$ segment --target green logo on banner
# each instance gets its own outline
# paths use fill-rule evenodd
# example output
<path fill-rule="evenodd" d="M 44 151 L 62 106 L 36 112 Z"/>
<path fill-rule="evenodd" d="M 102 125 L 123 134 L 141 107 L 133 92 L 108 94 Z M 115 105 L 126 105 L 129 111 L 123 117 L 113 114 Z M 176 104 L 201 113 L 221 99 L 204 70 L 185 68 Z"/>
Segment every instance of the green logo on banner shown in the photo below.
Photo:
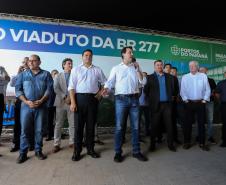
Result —
<path fill-rule="evenodd" d="M 177 45 L 175 45 L 171 47 L 171 52 L 172 54 L 177 56 L 180 55 L 180 47 L 179 49 Z"/>
<path fill-rule="evenodd" d="M 191 59 L 195 59 L 199 60 L 200 59 L 204 60 L 208 60 L 208 56 L 207 53 L 205 53 L 199 50 L 200 49 L 186 48 L 182 48 L 181 46 L 181 48 L 176 45 L 173 45 L 171 48 L 171 53 L 176 56 L 181 57 L 187 60 Z"/>

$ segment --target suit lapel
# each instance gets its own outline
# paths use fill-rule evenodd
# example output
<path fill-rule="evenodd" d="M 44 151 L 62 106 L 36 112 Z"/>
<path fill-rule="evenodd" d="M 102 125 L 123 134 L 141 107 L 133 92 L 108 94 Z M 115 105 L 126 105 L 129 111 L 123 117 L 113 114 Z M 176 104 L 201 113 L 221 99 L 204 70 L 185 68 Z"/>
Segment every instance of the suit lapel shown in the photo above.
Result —
<path fill-rule="evenodd" d="M 158 93 L 158 97 L 160 95 L 160 91 L 158 78 L 156 73 L 154 73 L 154 84 L 157 84 L 155 85 L 156 91 Z"/>

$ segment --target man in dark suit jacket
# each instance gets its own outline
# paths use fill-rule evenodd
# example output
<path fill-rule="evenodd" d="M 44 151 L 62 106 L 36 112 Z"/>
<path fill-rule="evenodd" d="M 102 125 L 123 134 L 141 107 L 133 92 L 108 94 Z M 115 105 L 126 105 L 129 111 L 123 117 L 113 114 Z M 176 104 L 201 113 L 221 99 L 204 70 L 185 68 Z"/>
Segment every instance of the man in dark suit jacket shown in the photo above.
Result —
<path fill-rule="evenodd" d="M 176 151 L 176 149 L 173 143 L 173 135 L 172 118 L 171 120 L 172 114 L 172 103 L 173 97 L 176 94 L 174 84 L 174 79 L 172 75 L 163 72 L 163 63 L 160 59 L 154 62 L 154 64 L 155 72 L 152 74 L 148 76 L 146 86 L 145 84 L 144 91 L 149 99 L 149 104 L 151 120 L 151 141 L 150 150 L 153 151 L 155 150 L 155 141 L 156 137 L 159 133 L 159 128 L 161 128 L 161 119 L 163 122 L 167 133 L 167 137 L 168 147 L 171 151 Z"/>
<path fill-rule="evenodd" d="M 177 68 L 172 66 L 170 63 L 170 71 L 167 73 L 169 73 L 173 76 L 174 80 L 175 96 L 173 97 L 172 114 L 173 134 L 174 132 L 174 142 L 177 144 L 181 144 L 181 142 L 178 138 L 178 132 L 177 123 L 179 115 L 178 114 L 178 103 L 180 102 L 181 98 L 179 93 L 180 93 L 179 81 L 177 77 Z"/>

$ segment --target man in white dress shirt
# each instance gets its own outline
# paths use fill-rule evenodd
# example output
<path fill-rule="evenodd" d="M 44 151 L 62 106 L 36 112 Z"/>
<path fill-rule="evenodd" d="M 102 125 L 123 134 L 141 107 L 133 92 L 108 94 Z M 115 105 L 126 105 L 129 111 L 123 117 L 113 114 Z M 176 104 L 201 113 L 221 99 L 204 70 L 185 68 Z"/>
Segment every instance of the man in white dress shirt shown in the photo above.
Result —
<path fill-rule="evenodd" d="M 75 145 L 74 152 L 72 158 L 73 161 L 77 161 L 81 159 L 81 155 L 80 154 L 82 150 L 83 132 L 85 125 L 86 131 L 86 140 L 87 154 L 94 158 L 98 158 L 101 156 L 94 151 L 94 144 L 95 128 L 97 112 L 98 99 L 95 97 L 100 89 L 99 84 L 104 85 L 106 78 L 102 70 L 98 67 L 92 64 L 93 51 L 88 49 L 82 52 L 82 57 L 83 63 L 80 65 L 72 69 L 68 88 L 70 95 L 71 100 L 71 104 L 70 109 L 75 112 Z"/>
<path fill-rule="evenodd" d="M 182 77 L 180 94 L 185 104 L 186 117 L 185 122 L 183 127 L 184 131 L 184 143 L 183 147 L 184 149 L 188 149 L 192 146 L 191 145 L 192 121 L 195 115 L 196 116 L 197 116 L 198 127 L 198 131 L 199 145 L 201 149 L 205 151 L 209 151 L 209 147 L 205 144 L 205 108 L 206 102 L 210 100 L 210 88 L 206 74 L 200 73 L 198 71 L 199 65 L 198 67 L 198 62 L 192 60 L 189 64 L 190 73 L 187 74 Z"/>
<path fill-rule="evenodd" d="M 115 153 L 114 162 L 123 162 L 122 151 L 122 139 L 123 131 L 122 133 L 123 124 L 126 124 L 126 120 L 129 113 L 130 121 L 132 132 L 133 157 L 134 157 L 141 161 L 147 161 L 147 158 L 140 152 L 139 133 L 139 85 L 144 85 L 146 82 L 146 78 L 143 78 L 143 75 L 139 65 L 137 62 L 133 63 L 132 61 L 133 57 L 133 51 L 131 47 L 124 47 L 121 51 L 122 63 L 112 68 L 110 75 L 107 82 L 105 84 L 105 88 L 103 93 L 104 95 L 113 88 L 115 88 L 115 113 L 116 117 L 115 138 Z"/>

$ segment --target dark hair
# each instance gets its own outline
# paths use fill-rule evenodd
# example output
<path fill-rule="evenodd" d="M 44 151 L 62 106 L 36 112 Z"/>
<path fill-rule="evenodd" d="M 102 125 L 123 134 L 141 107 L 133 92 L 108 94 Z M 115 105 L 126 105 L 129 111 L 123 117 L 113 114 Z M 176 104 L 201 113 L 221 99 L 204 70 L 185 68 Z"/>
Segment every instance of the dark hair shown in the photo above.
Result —
<path fill-rule="evenodd" d="M 69 61 L 73 63 L 73 60 L 70 58 L 65 58 L 62 62 L 62 69 L 64 69 L 64 65 L 65 65 L 67 61 Z"/>
<path fill-rule="evenodd" d="M 38 55 L 34 54 L 30 55 L 34 57 L 39 61 L 41 61 L 40 57 Z"/>
<path fill-rule="evenodd" d="M 93 55 L 93 51 L 91 49 L 87 49 L 82 52 L 82 56 L 83 56 L 85 52 L 90 52 L 91 54 L 92 55 Z"/>
<path fill-rule="evenodd" d="M 134 56 L 132 59 L 132 63 L 136 62 L 136 58 Z"/>
<path fill-rule="evenodd" d="M 128 46 L 124 47 L 121 51 L 121 56 L 123 60 L 123 54 L 125 54 L 127 49 L 129 49 L 133 50 L 134 49 L 130 46 Z"/>
<path fill-rule="evenodd" d="M 165 63 L 167 64 L 164 64 L 164 69 L 166 66 L 170 66 L 171 69 L 172 67 L 173 66 L 169 63 Z"/>
<path fill-rule="evenodd" d="M 162 63 L 163 65 L 163 61 L 159 59 L 159 60 L 154 61 L 154 65 L 158 62 Z"/>
<path fill-rule="evenodd" d="M 177 72 L 177 67 L 173 67 L 170 69 L 175 69 Z"/>
<path fill-rule="evenodd" d="M 55 69 L 51 71 L 51 75 L 54 73 L 59 73 L 58 70 Z"/>

